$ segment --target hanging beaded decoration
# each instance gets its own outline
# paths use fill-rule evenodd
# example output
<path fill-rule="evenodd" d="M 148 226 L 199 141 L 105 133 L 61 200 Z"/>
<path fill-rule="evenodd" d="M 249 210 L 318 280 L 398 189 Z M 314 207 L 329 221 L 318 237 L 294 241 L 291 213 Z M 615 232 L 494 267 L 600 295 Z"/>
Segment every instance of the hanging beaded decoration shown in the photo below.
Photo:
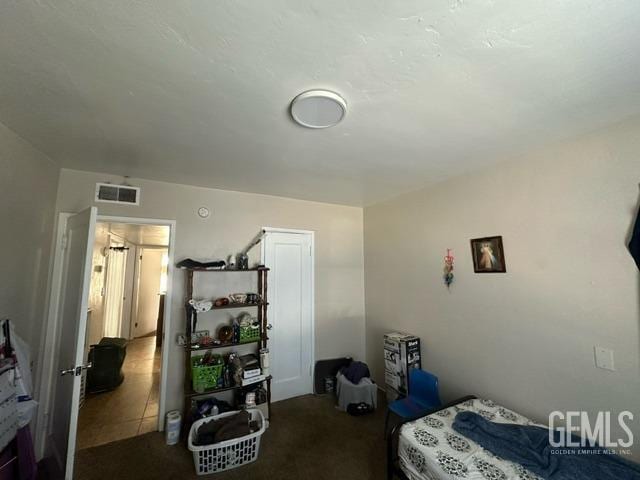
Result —
<path fill-rule="evenodd" d="M 449 288 L 454 279 L 453 268 L 454 270 L 454 257 L 452 254 L 450 249 L 447 249 L 447 254 L 444 258 L 444 273 L 443 278 L 446 286 Z"/>

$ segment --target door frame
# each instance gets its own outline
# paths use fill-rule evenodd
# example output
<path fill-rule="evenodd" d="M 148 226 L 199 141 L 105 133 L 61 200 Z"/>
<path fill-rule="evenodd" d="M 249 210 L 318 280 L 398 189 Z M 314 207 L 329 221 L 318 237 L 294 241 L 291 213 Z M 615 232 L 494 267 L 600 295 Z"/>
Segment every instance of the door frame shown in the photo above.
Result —
<path fill-rule="evenodd" d="M 129 247 L 128 254 L 127 263 L 125 267 L 125 285 L 126 299 L 123 305 L 123 313 L 122 311 L 124 332 L 126 332 L 127 339 L 131 340 L 130 333 L 130 328 L 132 321 L 133 299 L 135 276 L 137 252 L 137 247 L 134 243 L 126 242 L 125 246 Z"/>
<path fill-rule="evenodd" d="M 168 247 L 141 244 L 143 245 L 136 245 L 135 256 L 135 266 L 133 276 L 132 300 L 130 317 L 129 330 L 127 333 L 129 339 L 134 339 L 133 333 L 134 329 L 134 325 L 137 321 L 140 294 L 139 290 L 139 286 L 141 274 L 140 268 L 141 260 L 140 258 L 143 254 L 143 250 L 168 250 Z M 167 305 L 167 294 L 165 294 L 165 309 Z M 163 334 L 165 333 L 163 329 Z"/>
<path fill-rule="evenodd" d="M 311 313 L 310 317 L 311 327 L 311 346 L 310 361 L 309 384 L 309 389 L 308 393 L 314 393 L 314 384 L 313 373 L 315 362 L 316 339 L 315 316 L 315 265 L 316 261 L 315 248 L 315 231 L 297 229 L 274 227 L 262 227 L 263 239 L 260 243 L 260 260 L 261 264 L 265 265 L 265 240 L 264 236 L 269 233 L 279 233 L 305 235 L 310 236 L 311 254 L 311 266 L 310 299 L 310 304 Z"/>
<path fill-rule="evenodd" d="M 74 214 L 71 213 L 59 213 L 54 237 L 52 242 L 53 262 L 49 284 L 51 289 L 47 303 L 46 332 L 40 344 L 40 353 L 38 363 L 40 373 L 37 381 L 39 406 L 36 417 L 35 448 L 36 460 L 44 459 L 51 424 L 50 415 L 51 400 L 54 392 L 54 381 L 57 377 L 54 372 L 56 351 L 55 352 L 56 342 L 59 327 L 58 318 L 63 271 L 63 239 L 68 219 Z"/>
<path fill-rule="evenodd" d="M 38 460 L 43 459 L 46 453 L 51 421 L 51 410 L 56 376 L 54 371 L 56 350 L 56 339 L 60 324 L 58 316 L 62 280 L 63 244 L 63 238 L 67 220 L 76 213 L 63 212 L 58 215 L 56 230 L 52 243 L 53 252 L 53 264 L 51 268 L 50 287 L 46 310 L 46 334 L 41 342 L 38 362 L 40 373 L 36 383 L 38 387 L 38 400 L 40 404 L 37 414 L 35 438 L 35 453 Z M 132 224 L 142 224 L 168 226 L 170 230 L 168 253 L 167 292 L 165 299 L 165 305 L 163 327 L 164 336 L 162 350 L 162 363 L 159 389 L 160 395 L 158 417 L 158 430 L 163 432 L 167 401 L 167 389 L 169 365 L 169 358 L 171 342 L 169 337 L 172 319 L 172 313 L 171 308 L 173 287 L 176 220 L 101 215 L 97 214 L 97 223 L 106 222 Z"/>
<path fill-rule="evenodd" d="M 172 343 L 169 337 L 171 332 L 172 310 L 173 278 L 175 270 L 174 264 L 176 220 L 143 218 L 120 216 L 98 215 L 97 221 L 107 223 L 122 223 L 127 224 L 150 225 L 168 226 L 170 230 L 168 252 L 167 283 L 167 290 L 165 298 L 165 304 L 163 325 L 162 359 L 159 390 L 160 394 L 158 417 L 158 431 L 164 431 L 167 400 L 167 388 L 168 380 L 170 348 Z"/>

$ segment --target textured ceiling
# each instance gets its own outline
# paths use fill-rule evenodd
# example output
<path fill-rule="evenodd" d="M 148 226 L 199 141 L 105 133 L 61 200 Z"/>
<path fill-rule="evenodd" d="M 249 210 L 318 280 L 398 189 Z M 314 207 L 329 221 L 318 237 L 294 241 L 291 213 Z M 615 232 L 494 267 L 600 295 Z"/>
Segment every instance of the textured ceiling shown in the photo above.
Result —
<path fill-rule="evenodd" d="M 100 224 L 104 229 L 106 233 L 110 233 L 133 244 L 145 246 L 169 246 L 170 230 L 168 226 L 145 225 L 139 224 L 124 224 L 112 223 L 110 224 Z"/>
<path fill-rule="evenodd" d="M 524 152 L 536 146 L 574 136 L 640 113 L 640 2 L 611 0 L 469 1 L 277 0 L 251 1 L 5 0 L 0 5 L 0 121 L 66 167 L 205 186 L 364 206 Z M 341 93 L 348 102 L 348 116 L 335 128 L 316 131 L 295 126 L 288 117 L 287 107 L 294 95 L 311 88 L 327 88 Z"/>

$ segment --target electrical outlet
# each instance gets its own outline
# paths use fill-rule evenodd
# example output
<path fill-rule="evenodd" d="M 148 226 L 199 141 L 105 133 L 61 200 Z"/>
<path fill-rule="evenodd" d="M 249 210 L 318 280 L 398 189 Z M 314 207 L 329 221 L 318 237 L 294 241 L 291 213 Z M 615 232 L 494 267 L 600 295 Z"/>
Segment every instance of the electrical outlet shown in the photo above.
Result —
<path fill-rule="evenodd" d="M 599 346 L 594 346 L 595 360 L 596 367 L 599 368 L 612 371 L 615 371 L 614 362 L 614 354 L 613 350 L 607 349 L 603 347 Z"/>

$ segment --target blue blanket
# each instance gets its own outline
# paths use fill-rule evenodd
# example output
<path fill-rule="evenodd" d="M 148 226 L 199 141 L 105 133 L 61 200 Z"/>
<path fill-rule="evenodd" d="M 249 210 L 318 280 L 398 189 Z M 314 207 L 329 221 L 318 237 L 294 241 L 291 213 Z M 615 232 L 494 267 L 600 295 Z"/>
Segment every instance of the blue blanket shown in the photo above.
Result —
<path fill-rule="evenodd" d="M 628 461 L 618 456 L 607 453 L 599 447 L 573 448 L 562 448 L 557 450 L 567 451 L 571 453 L 556 454 L 552 453 L 553 448 L 549 442 L 549 430 L 541 427 L 494 423 L 473 412 L 464 411 L 457 414 L 453 426 L 455 430 L 502 459 L 517 463 L 546 480 L 574 480 L 578 479 L 615 480 L 640 480 L 640 465 Z M 578 450 L 589 450 L 589 453 L 577 454 Z M 557 430 L 554 434 L 561 434 Z"/>

